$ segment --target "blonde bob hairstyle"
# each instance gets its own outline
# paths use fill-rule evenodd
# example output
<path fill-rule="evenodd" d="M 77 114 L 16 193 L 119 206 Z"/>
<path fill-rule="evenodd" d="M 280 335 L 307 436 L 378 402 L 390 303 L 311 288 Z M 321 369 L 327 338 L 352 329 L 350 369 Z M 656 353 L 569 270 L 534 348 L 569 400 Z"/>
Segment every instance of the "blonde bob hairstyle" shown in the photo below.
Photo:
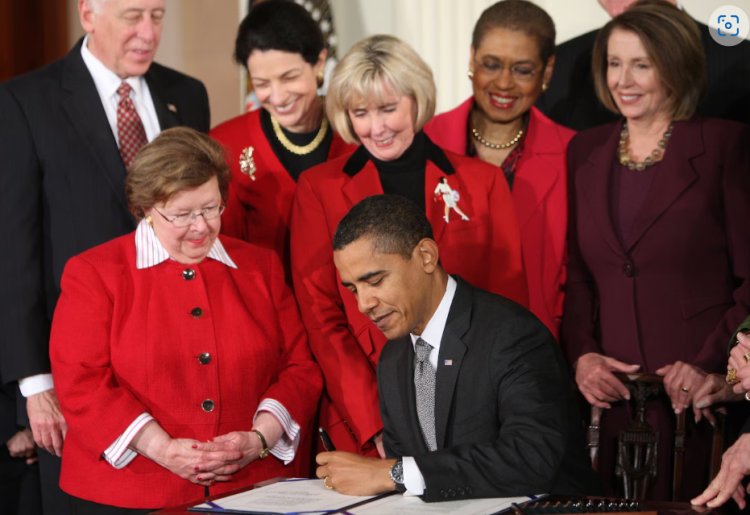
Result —
<path fill-rule="evenodd" d="M 216 142 L 206 135 L 188 127 L 175 127 L 161 132 L 153 141 L 142 147 L 129 167 L 126 179 L 126 193 L 130 210 L 138 220 L 143 219 L 145 210 L 161 202 L 165 202 L 176 193 L 198 187 L 216 177 L 222 200 L 226 201 L 229 182 L 231 175 L 223 148 Z"/>
<path fill-rule="evenodd" d="M 388 35 L 375 35 L 356 43 L 337 65 L 331 78 L 326 98 L 326 109 L 328 118 L 333 127 L 347 143 L 359 143 L 347 111 L 364 103 L 382 103 L 389 88 L 398 96 L 410 96 L 416 105 L 414 132 L 419 131 L 434 114 L 436 99 L 436 89 L 431 69 L 408 44 L 395 37 Z"/>
<path fill-rule="evenodd" d="M 599 32 L 595 41 L 592 58 L 592 72 L 596 95 L 605 107 L 616 114 L 620 113 L 607 84 L 608 56 L 608 42 L 613 31 L 617 29 L 634 33 L 640 40 L 655 68 L 659 79 L 666 92 L 668 108 L 673 120 L 679 121 L 690 119 L 695 113 L 705 90 L 707 81 L 706 76 L 705 56 L 698 25 L 687 13 L 668 2 L 661 0 L 640 0 L 605 25 Z"/>

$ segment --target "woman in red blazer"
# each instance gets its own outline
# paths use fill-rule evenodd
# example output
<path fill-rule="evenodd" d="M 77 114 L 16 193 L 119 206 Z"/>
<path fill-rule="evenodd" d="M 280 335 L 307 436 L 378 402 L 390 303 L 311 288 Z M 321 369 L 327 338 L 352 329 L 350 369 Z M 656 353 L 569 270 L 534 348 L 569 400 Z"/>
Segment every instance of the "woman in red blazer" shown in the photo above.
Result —
<path fill-rule="evenodd" d="M 694 396 L 708 372 L 720 372 L 726 364 L 726 342 L 750 309 L 750 129 L 733 122 L 693 118 L 705 79 L 705 66 L 699 31 L 688 14 L 665 2 L 639 2 L 602 28 L 595 45 L 593 65 L 595 85 L 600 100 L 613 111 L 621 113 L 625 120 L 579 133 L 570 143 L 571 204 L 568 281 L 561 340 L 576 370 L 577 386 L 591 405 L 607 409 L 602 418 L 601 463 L 607 485 L 612 486 L 617 432 L 628 420 L 626 408 L 619 401 L 630 397 L 627 389 L 612 373 L 636 371 L 661 374 L 672 405 L 647 411 L 648 421 L 659 433 L 659 471 L 670 470 L 674 414 L 692 408 L 696 421 L 706 414 L 693 406 Z M 687 429 L 683 499 L 702 491 L 709 441 L 705 422 Z M 649 498 L 670 498 L 669 473 L 660 472 Z"/>
<path fill-rule="evenodd" d="M 299 174 L 306 169 L 353 150 L 352 146 L 346 144 L 332 130 L 325 116 L 323 98 L 318 96 L 318 89 L 322 84 L 327 52 L 321 30 L 305 8 L 292 2 L 273 3 L 255 5 L 240 26 L 236 40 L 235 59 L 249 71 L 251 81 L 262 108 L 226 121 L 213 129 L 210 134 L 225 147 L 232 176 L 226 210 L 223 216 L 222 233 L 277 251 L 284 262 L 288 264 L 288 233 L 291 206 Z"/>
<path fill-rule="evenodd" d="M 292 213 L 291 253 L 294 287 L 314 354 L 324 373 L 326 393 L 321 411 L 321 424 L 328 430 L 337 449 L 374 454 L 382 427 L 378 406 L 375 367 L 386 338 L 357 308 L 354 297 L 340 284 L 332 258 L 332 237 L 339 221 L 353 205 L 369 195 L 395 193 L 407 197 L 424 210 L 433 227 L 435 238 L 441 247 L 441 262 L 448 272 L 458 274 L 476 286 L 505 295 L 526 305 L 527 293 L 522 267 L 519 236 L 507 183 L 486 163 L 442 150 L 419 130 L 434 112 L 435 88 L 431 70 L 410 46 L 391 36 L 373 36 L 355 45 L 336 67 L 328 92 L 327 112 L 335 128 L 346 140 L 362 144 L 353 154 L 334 160 L 301 174 Z"/>
<path fill-rule="evenodd" d="M 321 373 L 309 354 L 304 329 L 276 253 L 227 237 L 219 239 L 220 217 L 230 174 L 220 145 L 190 128 L 165 130 L 139 153 L 127 176 L 128 199 L 134 214 L 141 219 L 136 231 L 73 257 L 66 266 L 52 328 L 50 351 L 55 386 L 68 427 L 62 458 L 61 488 L 73 496 L 73 504 L 87 513 L 120 513 L 107 507 L 120 507 L 123 513 L 140 513 L 201 498 L 206 486 L 213 495 L 275 477 L 296 475 L 293 464 L 299 442 L 315 413 L 321 387 Z"/>
<path fill-rule="evenodd" d="M 520 229 L 525 273 L 529 291 L 529 308 L 558 339 L 564 298 L 567 214 L 567 178 L 565 152 L 574 132 L 551 121 L 533 106 L 550 79 L 554 62 L 555 28 L 553 21 L 544 10 L 528 1 L 500 1 L 485 10 L 475 25 L 468 74 L 472 82 L 473 96 L 451 111 L 435 117 L 424 128 L 426 134 L 438 145 L 453 152 L 477 157 L 500 168 L 508 180 Z"/>

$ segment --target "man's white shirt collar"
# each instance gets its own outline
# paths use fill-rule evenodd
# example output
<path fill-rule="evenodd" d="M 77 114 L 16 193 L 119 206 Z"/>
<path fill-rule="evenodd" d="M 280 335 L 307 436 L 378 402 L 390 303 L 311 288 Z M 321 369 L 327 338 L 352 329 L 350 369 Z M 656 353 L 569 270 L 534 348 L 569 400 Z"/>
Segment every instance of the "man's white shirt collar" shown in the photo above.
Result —
<path fill-rule="evenodd" d="M 120 99 L 117 94 L 117 90 L 123 81 L 120 77 L 95 56 L 87 47 L 89 38 L 87 34 L 81 46 L 81 55 L 85 65 L 92 78 L 112 132 L 119 147 L 119 140 L 117 124 L 117 110 Z M 130 96 L 132 101 L 144 127 L 148 141 L 152 140 L 158 135 L 161 127 L 151 93 L 144 76 L 136 76 L 123 79 L 133 88 Z"/>
<path fill-rule="evenodd" d="M 123 80 L 112 71 L 108 68 L 87 48 L 88 38 L 88 34 L 84 39 L 81 49 L 82 58 L 93 78 L 98 91 L 103 98 L 119 100 L 116 92 Z M 143 94 L 142 77 L 129 77 L 124 79 L 133 89 L 133 93 L 136 98 L 142 98 Z"/>
<path fill-rule="evenodd" d="M 429 321 L 426 325 L 421 335 L 410 334 L 413 346 L 415 345 L 418 338 L 422 338 L 427 343 L 433 347 L 428 359 L 436 371 L 437 369 L 439 350 L 450 309 L 455 293 L 457 286 L 457 282 L 452 277 L 448 276 L 446 290 L 436 310 Z"/>
<path fill-rule="evenodd" d="M 144 219 L 140 221 L 135 234 L 136 258 L 136 267 L 138 270 L 155 266 L 171 258 L 169 254 L 158 239 L 152 226 Z M 222 263 L 229 267 L 237 269 L 238 267 L 230 257 L 217 237 L 208 253 L 207 257 L 213 259 Z"/>

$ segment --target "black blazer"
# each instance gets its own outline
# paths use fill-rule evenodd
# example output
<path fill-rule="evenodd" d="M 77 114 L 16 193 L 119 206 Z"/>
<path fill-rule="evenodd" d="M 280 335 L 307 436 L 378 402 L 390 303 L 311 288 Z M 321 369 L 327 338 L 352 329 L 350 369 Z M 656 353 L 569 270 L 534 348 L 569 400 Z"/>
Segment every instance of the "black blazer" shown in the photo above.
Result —
<path fill-rule="evenodd" d="M 134 221 L 128 210 L 124 190 L 125 169 L 93 80 L 80 55 L 80 41 L 63 59 L 0 86 L 0 217 L 6 225 L 6 237 L 0 257 L 0 269 L 4 275 L 0 292 L 0 375 L 7 382 L 50 370 L 48 355 L 49 324 L 59 292 L 60 277 L 68 257 L 134 229 Z M 185 125 L 207 132 L 210 124 L 207 94 L 202 82 L 154 63 L 145 76 L 152 96 L 161 128 Z"/>
<path fill-rule="evenodd" d="M 422 438 L 416 413 L 414 383 L 414 352 L 409 336 L 388 342 L 384 348 L 377 370 L 381 412 L 384 425 L 384 443 L 388 456 L 413 456 L 425 480 L 424 501 L 550 493 L 581 495 L 598 493 L 600 487 L 586 456 L 579 416 L 570 379 L 559 347 L 546 329 L 530 312 L 505 298 L 477 289 L 459 279 L 441 343 L 436 380 L 436 400 L 435 407 L 437 450 L 429 453 Z"/>
<path fill-rule="evenodd" d="M 549 117 L 556 122 L 579 131 L 616 120 L 619 116 L 606 110 L 598 100 L 594 92 L 592 70 L 592 52 L 598 29 L 559 44 L 557 48 L 554 72 L 547 91 L 539 97 L 536 106 Z M 716 117 L 750 123 L 750 42 L 745 41 L 734 47 L 723 47 L 712 39 L 707 26 L 697 22 L 706 56 L 708 86 L 706 94 L 698 108 L 698 114 L 707 117 Z"/>

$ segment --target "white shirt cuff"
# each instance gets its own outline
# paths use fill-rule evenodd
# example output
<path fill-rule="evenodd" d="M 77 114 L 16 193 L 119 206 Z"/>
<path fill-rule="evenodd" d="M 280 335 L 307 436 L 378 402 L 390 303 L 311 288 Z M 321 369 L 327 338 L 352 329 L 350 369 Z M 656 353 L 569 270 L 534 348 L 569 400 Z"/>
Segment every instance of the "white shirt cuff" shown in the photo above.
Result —
<path fill-rule="evenodd" d="M 402 457 L 404 480 L 404 486 L 406 487 L 406 491 L 405 495 L 413 495 L 417 496 L 423 494 L 426 486 L 422 475 L 413 457 Z"/>
<path fill-rule="evenodd" d="M 24 397 L 28 397 L 54 388 L 52 374 L 46 373 L 27 377 L 19 380 L 19 389 Z"/>
<path fill-rule="evenodd" d="M 300 441 L 300 426 L 291 416 L 284 406 L 279 402 L 273 399 L 263 399 L 257 409 L 253 420 L 254 422 L 259 412 L 264 411 L 271 413 L 281 425 L 285 433 L 270 450 L 271 454 L 281 460 L 286 465 L 290 463 L 294 458 Z"/>
<path fill-rule="evenodd" d="M 131 441 L 146 424 L 155 419 L 149 414 L 145 412 L 136 418 L 116 440 L 104 451 L 103 456 L 110 465 L 117 469 L 121 469 L 128 465 L 138 454 L 133 450 L 129 448 Z"/>

